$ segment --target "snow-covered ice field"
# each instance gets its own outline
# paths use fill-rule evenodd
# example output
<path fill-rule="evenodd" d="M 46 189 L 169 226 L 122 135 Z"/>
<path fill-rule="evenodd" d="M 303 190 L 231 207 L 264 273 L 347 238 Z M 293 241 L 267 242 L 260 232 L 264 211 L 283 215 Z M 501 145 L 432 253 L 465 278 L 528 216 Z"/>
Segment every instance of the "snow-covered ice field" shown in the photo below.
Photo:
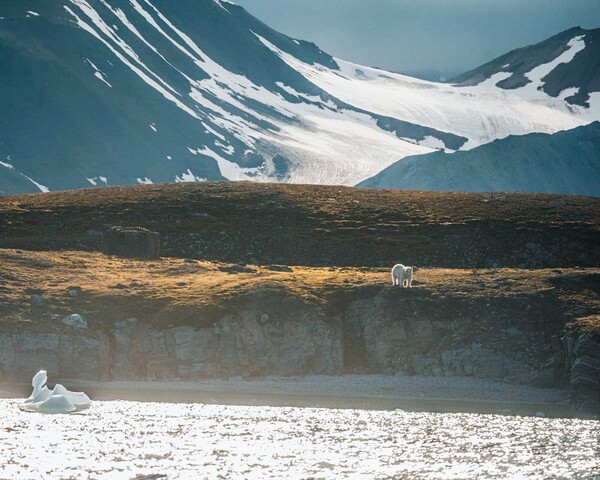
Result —
<path fill-rule="evenodd" d="M 381 411 L 278 407 L 256 407 L 191 404 L 145 403 L 121 401 L 95 402 L 84 415 L 48 415 L 21 412 L 17 407 L 20 400 L 0 400 L 0 478 L 37 479 L 81 478 L 120 479 L 146 475 L 166 475 L 169 479 L 231 478 L 590 478 L 600 475 L 600 421 L 469 414 L 408 413 L 401 411 Z"/>

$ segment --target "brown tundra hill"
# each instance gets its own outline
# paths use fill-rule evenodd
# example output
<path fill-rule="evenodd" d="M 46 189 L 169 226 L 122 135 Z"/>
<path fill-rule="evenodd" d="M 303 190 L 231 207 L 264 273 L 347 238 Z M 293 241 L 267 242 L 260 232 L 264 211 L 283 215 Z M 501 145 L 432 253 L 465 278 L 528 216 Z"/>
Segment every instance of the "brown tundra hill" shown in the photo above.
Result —
<path fill-rule="evenodd" d="M 473 193 L 394 191 L 327 186 L 217 182 L 213 183 L 173 184 L 77 190 L 0 198 L 0 247 L 42 250 L 101 250 L 103 231 L 112 226 L 142 227 L 161 233 L 161 251 L 163 255 L 225 262 L 263 264 L 274 263 L 311 266 L 361 266 L 386 267 L 398 262 L 411 265 L 456 268 L 514 267 L 521 268 L 596 266 L 600 264 L 600 198 L 520 193 Z"/>

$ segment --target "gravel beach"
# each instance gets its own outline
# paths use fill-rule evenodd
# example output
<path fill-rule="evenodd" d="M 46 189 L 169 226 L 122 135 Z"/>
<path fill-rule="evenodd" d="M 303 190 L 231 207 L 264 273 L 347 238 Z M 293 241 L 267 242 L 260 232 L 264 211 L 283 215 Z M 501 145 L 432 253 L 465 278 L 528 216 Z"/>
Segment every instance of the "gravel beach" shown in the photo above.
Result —
<path fill-rule="evenodd" d="M 562 389 L 534 387 L 469 377 L 434 377 L 375 375 L 356 375 L 334 376 L 317 375 L 302 377 L 231 378 L 226 380 L 205 380 L 196 382 L 170 381 L 137 382 L 131 381 L 96 382 L 61 380 L 68 388 L 83 390 L 96 400 L 114 400 L 118 399 L 141 401 L 188 402 L 214 404 L 349 408 L 358 408 L 382 410 L 399 408 L 410 411 L 493 413 L 515 413 L 529 415 L 540 414 L 562 416 L 568 411 L 568 392 Z M 0 387 L 0 396 L 12 397 L 29 394 L 29 386 L 21 385 L 17 387 Z"/>

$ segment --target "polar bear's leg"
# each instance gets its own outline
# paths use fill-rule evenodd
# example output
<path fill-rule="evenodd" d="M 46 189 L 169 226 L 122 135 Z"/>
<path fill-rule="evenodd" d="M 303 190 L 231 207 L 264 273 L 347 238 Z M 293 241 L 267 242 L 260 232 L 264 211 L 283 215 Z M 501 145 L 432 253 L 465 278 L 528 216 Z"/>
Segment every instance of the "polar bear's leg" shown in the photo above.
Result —
<path fill-rule="evenodd" d="M 412 284 L 414 272 L 414 270 L 411 266 L 408 272 L 408 288 L 412 288 Z"/>
<path fill-rule="evenodd" d="M 401 269 L 399 265 L 395 265 L 392 269 L 391 276 L 392 274 L 392 283 L 394 286 L 399 285 L 401 285 L 402 271 L 402 267 Z"/>

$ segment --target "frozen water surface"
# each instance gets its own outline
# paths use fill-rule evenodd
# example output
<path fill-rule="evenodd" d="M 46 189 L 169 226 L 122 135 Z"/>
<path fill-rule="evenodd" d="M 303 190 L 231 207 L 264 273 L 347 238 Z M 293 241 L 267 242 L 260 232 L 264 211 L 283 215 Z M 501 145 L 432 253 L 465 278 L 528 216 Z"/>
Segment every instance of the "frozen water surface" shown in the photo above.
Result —
<path fill-rule="evenodd" d="M 444 414 L 309 408 L 226 406 L 216 405 L 149 403 L 119 401 L 95 402 L 87 413 L 72 415 L 49 415 L 21 412 L 17 407 L 20 400 L 0 400 L 0 478 L 81 478 L 120 479 L 152 474 L 164 474 L 171 478 L 287 478 L 548 478 L 593 478 L 600 475 L 600 422 L 589 420 L 536 418 L 469 414 Z"/>

